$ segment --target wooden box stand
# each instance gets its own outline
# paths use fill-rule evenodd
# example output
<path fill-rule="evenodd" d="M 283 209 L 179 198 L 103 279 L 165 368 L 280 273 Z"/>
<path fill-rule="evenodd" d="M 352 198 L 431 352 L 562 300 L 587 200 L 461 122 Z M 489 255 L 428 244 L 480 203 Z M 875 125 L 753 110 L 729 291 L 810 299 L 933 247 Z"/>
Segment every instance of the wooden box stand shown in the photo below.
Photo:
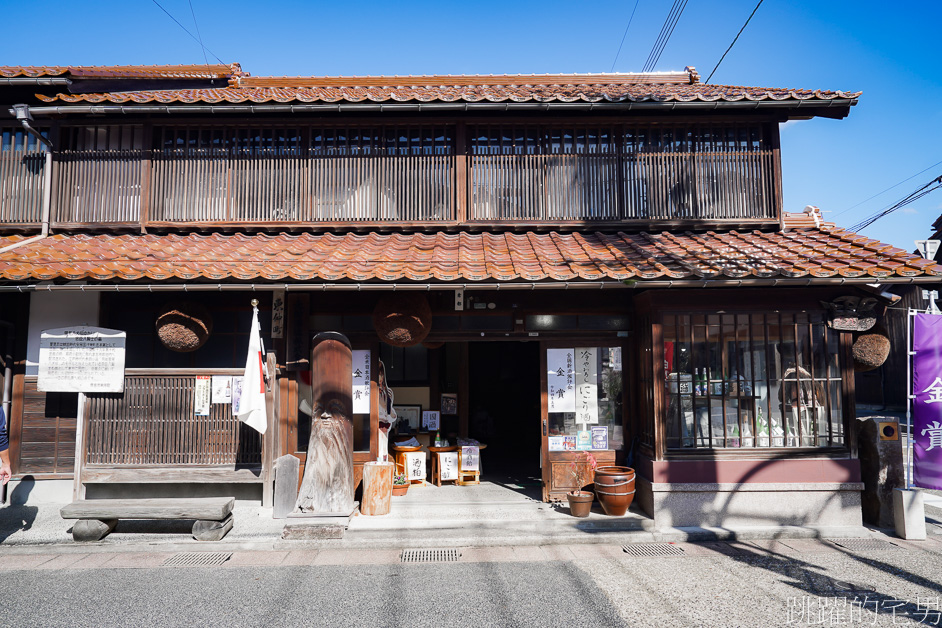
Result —
<path fill-rule="evenodd" d="M 363 489 L 361 511 L 363 515 L 384 515 L 389 513 L 392 493 L 394 464 L 390 462 L 368 462 L 363 465 Z"/>
<path fill-rule="evenodd" d="M 479 469 L 474 471 L 462 470 L 462 458 L 461 449 L 458 447 L 458 477 L 457 484 L 461 486 L 470 485 L 480 485 L 480 456 L 478 462 Z"/>

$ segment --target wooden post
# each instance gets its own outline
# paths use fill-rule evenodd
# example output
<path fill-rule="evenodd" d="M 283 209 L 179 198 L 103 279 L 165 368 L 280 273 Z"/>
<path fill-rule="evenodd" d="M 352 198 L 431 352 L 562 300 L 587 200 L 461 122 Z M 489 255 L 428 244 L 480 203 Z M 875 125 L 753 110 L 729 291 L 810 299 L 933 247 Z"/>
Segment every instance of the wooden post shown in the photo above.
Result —
<path fill-rule="evenodd" d="M 296 509 L 305 513 L 351 513 L 355 507 L 354 496 L 352 406 L 352 352 L 349 340 L 342 334 L 335 332 L 323 332 L 314 337 L 312 353 L 312 387 L 313 407 L 310 438 L 304 474 Z"/>
<path fill-rule="evenodd" d="M 269 352 L 266 357 L 266 364 L 270 378 L 266 391 L 266 400 L 267 428 L 265 433 L 262 437 L 262 472 L 263 486 L 262 507 L 269 508 L 273 506 L 273 474 L 272 470 L 274 455 L 275 432 L 277 428 L 276 415 L 276 405 L 278 401 L 277 378 L 276 374 L 277 366 L 275 352 Z"/>
<path fill-rule="evenodd" d="M 360 510 L 363 515 L 384 515 L 389 513 L 391 503 L 394 462 L 368 462 L 363 465 L 363 485 L 362 502 Z"/>

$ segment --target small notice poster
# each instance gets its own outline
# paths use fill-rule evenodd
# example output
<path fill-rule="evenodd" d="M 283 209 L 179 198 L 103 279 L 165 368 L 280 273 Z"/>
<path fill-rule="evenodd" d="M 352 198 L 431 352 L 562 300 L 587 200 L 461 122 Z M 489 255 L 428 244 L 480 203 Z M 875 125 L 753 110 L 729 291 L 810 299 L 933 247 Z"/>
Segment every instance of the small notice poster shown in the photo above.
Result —
<path fill-rule="evenodd" d="M 623 370 L 622 361 L 622 351 L 621 347 L 611 347 L 610 350 L 610 359 L 611 367 L 613 371 L 620 372 Z"/>
<path fill-rule="evenodd" d="M 475 446 L 466 446 L 461 448 L 461 471 L 479 471 L 479 448 Z"/>
<path fill-rule="evenodd" d="M 405 452 L 407 476 L 409 480 L 424 480 L 426 477 L 426 456 L 424 451 L 418 452 Z"/>
<path fill-rule="evenodd" d="M 422 429 L 429 431 L 438 431 L 440 428 L 440 416 L 439 411 L 423 411 L 422 416 Z"/>
<path fill-rule="evenodd" d="M 233 415 L 239 415 L 241 395 L 244 378 L 241 376 L 236 376 L 231 378 L 232 383 L 231 390 L 232 411 Z"/>
<path fill-rule="evenodd" d="M 575 387 L 575 350 L 571 348 L 564 349 L 547 349 L 547 391 L 548 409 L 549 413 L 576 412 Z"/>
<path fill-rule="evenodd" d="M 458 452 L 445 452 L 438 454 L 439 458 L 440 478 L 442 481 L 447 480 L 458 480 L 458 471 L 457 467 L 458 463 Z"/>
<path fill-rule="evenodd" d="M 591 440 L 592 442 L 591 449 L 596 450 L 606 450 L 609 448 L 608 443 L 608 426 L 593 426 L 591 429 Z"/>
<path fill-rule="evenodd" d="M 126 333 L 119 330 L 85 326 L 76 326 L 41 331 L 40 340 L 37 387 L 40 392 L 78 392 L 107 393 L 124 391 L 124 378 Z"/>
<path fill-rule="evenodd" d="M 549 451 L 564 451 L 564 436 L 548 436 L 548 447 Z"/>
<path fill-rule="evenodd" d="M 576 349 L 576 388 L 575 399 L 576 423 L 586 424 L 598 424 L 598 362 L 597 357 L 598 349 L 594 347 L 581 347 Z"/>
<path fill-rule="evenodd" d="M 232 403 L 232 376 L 222 376 L 214 375 L 212 378 L 212 404 Z"/>
<path fill-rule="evenodd" d="M 446 415 L 455 415 L 458 413 L 457 406 L 457 395 L 448 393 L 441 395 L 441 414 Z"/>
<path fill-rule="evenodd" d="M 564 450 L 569 451 L 574 451 L 576 448 L 576 436 L 568 435 L 563 437 L 564 439 Z"/>
<path fill-rule="evenodd" d="M 197 416 L 209 416 L 211 398 L 211 376 L 197 376 L 194 388 L 194 414 Z"/>
<path fill-rule="evenodd" d="M 352 353 L 352 410 L 354 414 L 370 414 L 370 393 L 371 371 L 370 367 L 371 359 L 371 355 L 369 350 L 353 350 Z"/>
<path fill-rule="evenodd" d="M 591 432 L 587 430 L 582 430 L 577 433 L 576 440 L 576 450 L 587 450 L 591 449 Z"/>

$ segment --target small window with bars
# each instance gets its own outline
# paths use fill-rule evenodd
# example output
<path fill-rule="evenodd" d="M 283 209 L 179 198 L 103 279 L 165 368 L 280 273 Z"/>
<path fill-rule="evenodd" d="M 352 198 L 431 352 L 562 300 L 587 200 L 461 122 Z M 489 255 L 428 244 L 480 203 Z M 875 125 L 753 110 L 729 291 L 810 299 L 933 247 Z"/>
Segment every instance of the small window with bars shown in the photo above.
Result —
<path fill-rule="evenodd" d="M 826 326 L 824 313 L 806 312 L 776 312 L 772 313 L 711 313 L 665 314 L 663 320 L 665 386 L 666 444 L 668 449 L 791 448 L 812 448 L 843 447 L 845 443 L 839 334 Z"/>

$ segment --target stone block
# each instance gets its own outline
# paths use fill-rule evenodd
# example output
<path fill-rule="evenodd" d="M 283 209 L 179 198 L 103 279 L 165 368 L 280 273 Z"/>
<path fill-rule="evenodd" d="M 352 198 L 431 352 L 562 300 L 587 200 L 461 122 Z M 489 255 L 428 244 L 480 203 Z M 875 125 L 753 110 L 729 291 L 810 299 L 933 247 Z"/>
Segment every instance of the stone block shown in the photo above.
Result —
<path fill-rule="evenodd" d="M 861 495 L 862 513 L 864 522 L 882 528 L 891 528 L 895 525 L 894 512 L 894 490 L 905 488 L 905 469 L 903 460 L 901 440 L 881 440 L 878 428 L 879 421 L 896 421 L 894 417 L 873 416 L 858 419 L 858 448 L 862 479 L 865 488 Z"/>
<path fill-rule="evenodd" d="M 896 534 L 901 538 L 908 540 L 926 540 L 926 526 L 924 505 L 922 492 L 917 490 L 893 489 L 893 505 Z"/>

